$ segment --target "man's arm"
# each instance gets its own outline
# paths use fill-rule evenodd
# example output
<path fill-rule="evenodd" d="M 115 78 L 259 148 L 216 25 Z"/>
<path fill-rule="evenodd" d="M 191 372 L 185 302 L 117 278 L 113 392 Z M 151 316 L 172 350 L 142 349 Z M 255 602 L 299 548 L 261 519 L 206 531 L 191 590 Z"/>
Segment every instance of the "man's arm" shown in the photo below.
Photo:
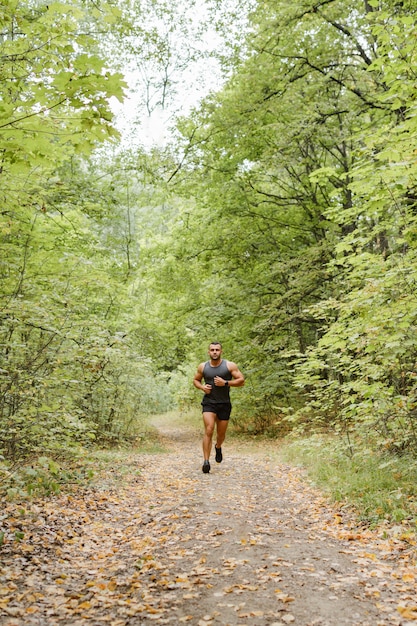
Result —
<path fill-rule="evenodd" d="M 238 387 L 240 387 L 244 385 L 245 381 L 245 379 L 243 375 L 235 363 L 231 362 L 228 362 L 228 367 L 231 374 L 232 374 L 233 380 L 229 381 L 229 386 Z"/>
<path fill-rule="evenodd" d="M 235 363 L 228 361 L 227 365 L 230 372 L 233 378 L 229 382 L 219 376 L 214 377 L 214 382 L 216 386 L 225 386 L 227 382 L 229 387 L 240 387 L 244 385 L 245 381 L 243 374 L 240 371 Z"/>
<path fill-rule="evenodd" d="M 193 383 L 196 388 L 201 390 L 206 394 L 210 393 L 211 389 L 211 385 L 207 384 L 202 384 L 204 365 L 204 363 L 201 363 L 198 367 L 196 374 L 194 376 Z"/>

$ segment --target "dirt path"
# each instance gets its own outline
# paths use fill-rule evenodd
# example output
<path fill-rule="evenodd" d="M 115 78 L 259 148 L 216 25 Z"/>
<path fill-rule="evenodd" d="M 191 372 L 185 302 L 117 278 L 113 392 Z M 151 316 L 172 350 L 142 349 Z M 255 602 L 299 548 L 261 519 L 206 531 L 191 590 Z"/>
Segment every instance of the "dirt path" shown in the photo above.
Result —
<path fill-rule="evenodd" d="M 85 489 L 30 505 L 23 516 L 9 519 L 9 533 L 20 528 L 25 535 L 20 543 L 8 541 L 2 549 L 3 568 L 0 572 L 0 624 L 5 626 L 48 625 L 122 626 L 145 624 L 189 624 L 193 626 L 276 626 L 407 625 L 416 623 L 416 571 L 405 554 L 408 546 L 400 538 L 380 536 L 355 527 L 353 521 L 343 517 L 303 480 L 300 470 L 277 464 L 268 458 L 268 449 L 248 448 L 229 441 L 224 447 L 225 462 L 217 466 L 213 458 L 211 474 L 202 474 L 199 434 L 162 421 L 156 424 L 169 451 L 164 454 L 136 455 L 115 466 L 93 490 Z"/>

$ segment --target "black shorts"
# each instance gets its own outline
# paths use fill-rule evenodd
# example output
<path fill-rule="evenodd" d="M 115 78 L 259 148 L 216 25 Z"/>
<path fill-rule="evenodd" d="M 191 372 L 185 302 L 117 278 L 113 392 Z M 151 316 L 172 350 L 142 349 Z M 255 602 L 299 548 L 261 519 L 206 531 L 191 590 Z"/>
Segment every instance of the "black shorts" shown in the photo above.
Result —
<path fill-rule="evenodd" d="M 231 412 L 232 406 L 230 403 L 212 403 L 206 402 L 202 404 L 202 412 L 208 412 L 215 413 L 218 419 L 222 421 L 226 421 L 230 419 Z"/>

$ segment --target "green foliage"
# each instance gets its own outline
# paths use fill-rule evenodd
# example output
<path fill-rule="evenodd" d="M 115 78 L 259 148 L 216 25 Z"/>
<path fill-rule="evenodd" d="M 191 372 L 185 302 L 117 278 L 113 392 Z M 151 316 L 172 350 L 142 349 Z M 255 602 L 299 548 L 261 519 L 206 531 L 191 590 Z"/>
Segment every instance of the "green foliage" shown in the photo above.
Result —
<path fill-rule="evenodd" d="M 373 42 L 367 17 L 361 12 L 359 3 L 334 2 L 319 10 L 311 3 L 277 3 L 259 6 L 252 16 L 253 31 L 247 42 L 248 55 L 220 93 L 208 97 L 199 109 L 178 124 L 183 137 L 180 164 L 173 168 L 172 189 L 184 199 L 169 236 L 157 244 L 159 254 L 151 286 L 159 303 L 158 314 L 176 338 L 179 327 L 191 353 L 198 354 L 213 336 L 220 337 L 227 347 L 225 354 L 239 363 L 254 384 L 238 393 L 247 414 L 262 422 L 262 415 L 272 415 L 271 422 L 280 421 L 288 407 L 298 408 L 304 399 L 292 382 L 293 363 L 288 354 L 303 353 L 318 340 L 322 324 L 309 309 L 334 294 L 339 285 L 329 268 L 342 228 L 330 214 L 333 207 L 350 209 L 352 202 L 349 173 L 353 166 L 354 135 L 362 119 L 368 123 L 370 109 L 381 115 L 375 94 L 384 87 L 366 71 L 373 58 Z M 173 307 L 171 294 L 175 293 L 176 303 Z"/>
<path fill-rule="evenodd" d="M 72 463 L 60 462 L 49 457 L 34 458 L 30 464 L 24 464 L 13 466 L 4 462 L 0 464 L 0 495 L 8 500 L 23 499 L 34 496 L 43 496 L 58 493 L 63 485 L 86 482 L 94 476 L 93 471 L 88 466 L 73 461 Z M 81 456 L 81 449 L 76 453 Z"/>
<path fill-rule="evenodd" d="M 417 448 L 416 409 L 416 191 L 415 10 L 410 3 L 335 1 L 318 5 L 313 1 L 258 3 L 251 13 L 249 35 L 237 43 L 225 66 L 233 69 L 220 92 L 210 94 L 189 116 L 178 120 L 178 136 L 166 150 L 131 150 L 121 154 L 107 143 L 86 160 L 103 140 L 117 140 L 108 98 L 123 98 L 122 76 L 112 71 L 104 48 L 128 33 L 126 55 L 140 66 L 153 62 L 143 99 L 149 110 L 168 102 L 175 90 L 169 70 L 195 61 L 199 55 L 189 44 L 174 58 L 171 36 L 176 27 L 182 41 L 189 30 L 185 13 L 174 27 L 172 18 L 179 10 L 162 3 L 91 6 L 75 1 L 49 4 L 12 2 L 2 8 L 0 140 L 2 210 L 0 217 L 0 453 L 9 460 L 61 454 L 64 449 L 135 440 L 144 415 L 169 409 L 174 401 L 185 410 L 200 400 L 190 382 L 212 339 L 223 341 L 225 357 L 237 362 L 247 378 L 247 385 L 233 395 L 237 431 L 281 437 L 288 431 L 333 431 L 350 450 L 352 441 L 367 441 L 374 450 L 414 454 Z M 218 27 L 223 29 L 227 18 L 213 0 Z"/>
<path fill-rule="evenodd" d="M 138 257 L 133 235 L 138 222 L 125 179 L 121 182 L 111 170 L 99 172 L 97 163 L 82 161 L 101 141 L 116 138 L 109 101 L 110 97 L 123 98 L 121 75 L 110 71 L 96 34 L 108 32 L 117 14 L 116 8 L 104 3 L 91 12 L 86 4 L 74 2 L 64 3 L 10 3 L 0 11 L 3 34 L 1 43 L 2 75 L 0 122 L 1 187 L 3 195 L 0 229 L 1 260 L 0 265 L 0 452 L 13 462 L 39 455 L 54 455 L 103 441 L 112 442 L 136 436 L 141 414 L 168 406 L 164 375 L 156 375 L 148 357 L 133 339 L 138 323 L 130 276 Z"/>
<path fill-rule="evenodd" d="M 31 189 L 39 189 L 39 175 L 45 171 L 50 171 L 76 153 L 90 151 L 98 141 L 115 135 L 109 103 L 110 96 L 123 98 L 121 75 L 110 73 L 96 51 L 97 46 L 94 37 L 88 34 L 85 22 L 86 11 L 75 3 L 62 3 L 23 5 L 17 2 L 11 2 L 4 6 L 0 18 L 2 29 L 1 53 L 2 103 L 0 110 L 0 146 L 2 165 L 2 190 L 10 202 L 9 192 L 25 194 L 19 187 L 24 186 L 26 194 Z"/>
<path fill-rule="evenodd" d="M 168 344 L 186 344 L 186 361 L 204 359 L 206 344 L 215 336 L 225 342 L 227 356 L 238 362 L 250 381 L 239 393 L 237 404 L 242 407 L 244 430 L 272 432 L 286 427 L 333 430 L 348 441 L 354 431 L 380 449 L 416 450 L 415 409 L 415 216 L 416 197 L 415 144 L 415 10 L 406 3 L 378 3 L 374 5 L 355 1 L 320 4 L 309 2 L 259 4 L 251 16 L 252 31 L 245 43 L 247 54 L 219 94 L 211 94 L 191 116 L 178 122 L 181 136 L 179 163 L 172 163 L 171 189 L 183 198 L 170 230 L 146 249 L 153 262 L 147 281 L 157 303 L 157 315 L 164 323 Z M 191 402 L 184 382 L 183 396 Z"/>
<path fill-rule="evenodd" d="M 353 504 L 361 519 L 368 523 L 379 523 L 385 520 L 391 522 L 413 521 L 417 520 L 416 460 L 407 456 L 398 457 L 389 453 L 377 454 L 371 447 L 359 446 L 352 457 L 351 450 L 338 439 L 325 436 L 298 440 L 281 447 L 279 454 L 287 461 L 300 464 L 306 468 L 312 480 L 327 491 L 336 502 Z"/>
<path fill-rule="evenodd" d="M 312 346 L 298 369 L 296 380 L 300 387 L 307 389 L 312 399 L 309 404 L 310 425 L 332 422 L 337 431 L 360 431 L 364 438 L 372 436 L 379 447 L 400 451 L 417 449 L 415 401 L 416 387 L 416 343 L 415 339 L 416 317 L 416 252 L 414 240 L 416 171 L 414 153 L 416 139 L 414 74 L 411 68 L 415 62 L 415 50 L 408 45 L 409 38 L 415 35 L 415 24 L 408 16 L 391 19 L 389 15 L 376 13 L 372 18 L 379 47 L 379 58 L 370 66 L 370 71 L 383 76 L 387 86 L 378 99 L 389 110 L 376 131 L 373 124 L 361 131 L 362 146 L 358 147 L 356 164 L 351 171 L 351 188 L 355 200 L 349 210 L 331 209 L 328 216 L 337 220 L 348 233 L 339 242 L 332 268 L 334 274 L 339 276 L 343 285 L 336 300 L 323 301 L 311 312 L 319 318 L 332 322 L 316 345 Z"/>
<path fill-rule="evenodd" d="M 6 264 L 3 279 L 2 341 L 4 348 L 2 359 L 1 411 L 2 435 L 1 451 L 9 458 L 16 459 L 29 455 L 55 452 L 63 447 L 69 448 L 77 442 L 86 445 L 103 441 L 109 442 L 135 436 L 139 415 L 167 409 L 169 401 L 164 374 L 156 375 L 148 356 L 140 353 L 135 309 L 138 301 L 132 294 L 128 278 L 133 266 L 133 243 L 127 255 L 125 227 L 133 215 L 126 221 L 125 206 L 114 199 L 108 182 L 93 187 L 91 174 L 82 174 L 73 161 L 72 171 L 61 171 L 57 190 L 51 188 L 47 213 L 40 212 L 28 226 L 25 247 L 21 250 L 21 228 L 8 238 L 9 259 L 18 261 L 23 256 L 19 274 L 15 274 L 10 263 Z M 78 185 L 79 194 L 74 197 L 72 181 Z M 107 206 L 107 216 L 103 216 L 103 201 Z M 111 215 L 108 205 L 115 206 Z"/>

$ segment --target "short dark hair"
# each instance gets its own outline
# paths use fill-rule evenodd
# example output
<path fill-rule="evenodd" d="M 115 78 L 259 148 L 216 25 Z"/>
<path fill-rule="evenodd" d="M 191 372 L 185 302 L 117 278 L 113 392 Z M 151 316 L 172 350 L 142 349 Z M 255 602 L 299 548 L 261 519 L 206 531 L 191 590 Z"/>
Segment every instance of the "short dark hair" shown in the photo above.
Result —
<path fill-rule="evenodd" d="M 209 348 L 212 345 L 219 345 L 220 347 L 221 348 L 222 348 L 222 344 L 218 341 L 212 341 L 211 343 L 210 341 Z"/>

